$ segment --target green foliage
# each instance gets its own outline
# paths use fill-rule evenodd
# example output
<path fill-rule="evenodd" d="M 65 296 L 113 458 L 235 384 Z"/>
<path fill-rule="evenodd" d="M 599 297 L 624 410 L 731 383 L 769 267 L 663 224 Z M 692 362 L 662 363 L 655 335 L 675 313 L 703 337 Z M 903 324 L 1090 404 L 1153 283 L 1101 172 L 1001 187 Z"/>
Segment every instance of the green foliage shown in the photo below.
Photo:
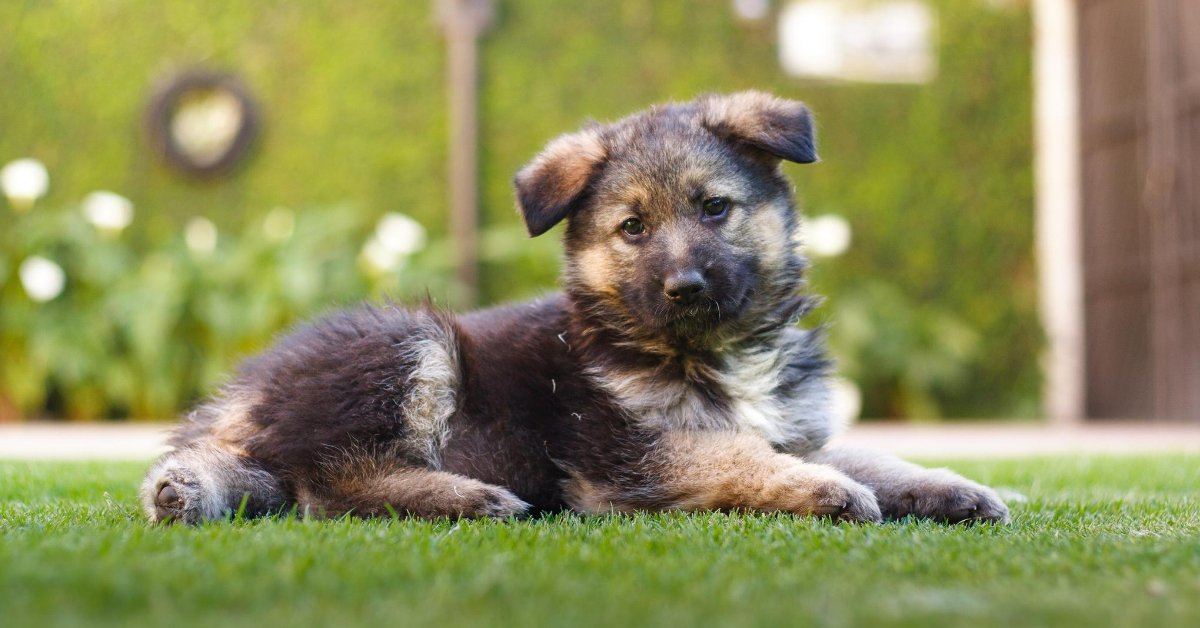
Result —
<path fill-rule="evenodd" d="M 854 227 L 854 245 L 843 258 L 817 261 L 813 284 L 830 302 L 818 316 L 830 323 L 835 348 L 864 389 L 867 416 L 1010 416 L 1036 413 L 1039 346 L 1033 271 L 1029 16 L 1027 4 L 966 0 L 934 0 L 940 24 L 939 74 L 933 83 L 913 87 L 800 81 L 782 75 L 776 56 L 774 20 L 746 24 L 735 19 L 728 1 L 679 2 L 513 0 L 500 2 L 498 21 L 481 46 L 481 200 L 486 226 L 482 294 L 487 303 L 534 294 L 554 286 L 560 251 L 553 235 L 526 242 L 513 209 L 510 175 L 548 139 L 590 118 L 611 119 L 663 99 L 687 99 L 701 92 L 757 88 L 808 101 L 818 116 L 823 163 L 790 169 L 807 212 L 844 215 Z M 347 256 L 333 265 L 352 270 L 361 240 L 333 244 L 336 234 L 365 233 L 364 225 L 389 210 L 413 215 L 436 237 L 444 235 L 446 134 L 442 44 L 429 2 L 244 2 L 171 3 L 125 0 L 112 2 L 0 3 L 0 162 L 23 156 L 41 158 L 52 174 L 48 207 L 68 207 L 92 189 L 112 189 L 132 199 L 139 212 L 125 255 L 139 260 L 163 251 L 182 260 L 178 232 L 193 215 L 209 215 L 223 232 L 250 233 L 271 206 L 305 207 L 302 219 L 328 238 L 323 250 Z M 304 305 L 266 302 L 285 291 L 257 263 L 225 261 L 225 276 L 209 272 L 154 299 L 208 302 L 207 290 L 237 294 L 223 315 L 242 320 L 228 337 L 177 318 L 160 319 L 153 343 L 182 343 L 159 353 L 187 356 L 176 395 L 153 391 L 144 373 L 160 371 L 162 362 L 106 376 L 104 345 L 89 348 L 88 366 L 67 367 L 33 341 L 54 325 L 92 331 L 112 324 L 107 310 L 139 310 L 138 305 L 100 306 L 117 298 L 100 290 L 70 294 L 83 280 L 72 277 L 65 299 L 36 310 L 9 282 L 0 308 L 25 312 L 17 327 L 4 327 L 4 364 L 44 363 L 16 384 L 5 378 L 0 395 L 28 412 L 62 408 L 77 416 L 163 413 L 212 382 L 211 375 L 266 340 L 272 331 L 318 307 L 372 294 L 372 282 L 362 277 L 323 282 Z M 264 134 L 248 167 L 220 183 L 196 184 L 167 171 L 150 156 L 139 130 L 141 110 L 156 81 L 195 64 L 237 71 L 258 97 L 265 117 Z M 430 280 L 433 296 L 458 304 L 444 245 L 422 267 L 427 276 L 405 275 L 404 284 Z M 873 313 L 852 339 L 839 318 L 846 308 Z M 254 259 L 254 246 L 239 239 L 222 245 L 221 256 Z M 1 264 L 17 263 L 27 243 L 4 249 Z M 34 374 L 69 368 L 77 372 L 38 384 Z M 905 346 L 927 355 L 917 374 Z M 943 322 L 957 337 L 938 338 Z M 904 311 L 907 323 L 881 314 Z"/>
<path fill-rule="evenodd" d="M 276 332 L 332 306 L 349 305 L 366 296 L 411 300 L 445 284 L 446 243 L 437 241 L 396 270 L 374 269 L 359 252 L 372 224 L 362 213 L 344 207 L 298 213 L 293 226 L 273 232 L 256 222 L 236 234 L 220 234 L 214 251 L 191 248 L 178 236 L 153 244 L 95 229 L 76 212 L 43 210 L 8 217 L 13 228 L 0 235 L 0 267 L 13 270 L 0 273 L 0 347 L 9 358 L 0 364 L 0 386 L 12 404 L 25 411 L 48 410 L 71 417 L 126 416 L 157 418 L 169 416 L 223 379 L 239 357 L 261 348 Z M 27 297 L 17 272 L 20 262 L 34 255 L 47 257 L 63 267 L 68 281 L 62 296 L 41 304 Z"/>
<path fill-rule="evenodd" d="M 6 625 L 225 625 L 638 626 L 1196 626 L 1200 621 L 1200 499 L 1195 489 L 1200 458 L 1180 456 L 1080 458 L 1075 457 L 952 464 L 974 478 L 1025 494 L 1029 501 L 1014 503 L 1011 526 L 946 526 L 915 521 L 855 526 L 787 516 L 713 513 L 586 517 L 562 515 L 523 521 L 299 520 L 286 518 L 216 523 L 195 528 L 146 525 L 134 495 L 144 464 L 0 462 L 0 602 Z"/>

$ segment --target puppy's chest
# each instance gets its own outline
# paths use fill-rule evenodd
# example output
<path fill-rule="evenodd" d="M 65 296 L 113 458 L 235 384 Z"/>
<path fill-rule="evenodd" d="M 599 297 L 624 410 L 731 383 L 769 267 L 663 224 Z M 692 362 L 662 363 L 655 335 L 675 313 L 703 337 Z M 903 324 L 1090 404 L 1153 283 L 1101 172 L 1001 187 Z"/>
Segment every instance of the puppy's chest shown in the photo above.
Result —
<path fill-rule="evenodd" d="M 791 426 L 799 405 L 787 392 L 783 376 L 787 361 L 786 351 L 765 350 L 756 353 L 726 358 L 716 365 L 689 365 L 687 375 L 672 369 L 646 369 L 630 370 L 595 368 L 590 371 L 593 380 L 612 397 L 627 415 L 646 427 L 658 430 L 691 429 L 734 429 L 755 431 L 774 443 L 785 443 L 791 436 Z"/>

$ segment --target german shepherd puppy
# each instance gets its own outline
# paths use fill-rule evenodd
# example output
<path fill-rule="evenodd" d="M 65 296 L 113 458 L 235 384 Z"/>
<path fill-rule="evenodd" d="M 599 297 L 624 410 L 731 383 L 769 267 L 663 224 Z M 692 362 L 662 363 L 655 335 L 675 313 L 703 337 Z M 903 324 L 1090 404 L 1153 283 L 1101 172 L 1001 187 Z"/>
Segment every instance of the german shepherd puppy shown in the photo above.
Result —
<path fill-rule="evenodd" d="M 141 489 L 146 512 L 152 521 L 202 522 L 238 511 L 251 516 L 296 507 L 304 514 L 330 516 L 503 517 L 566 509 L 586 513 L 668 510 L 741 509 L 870 521 L 914 515 L 948 522 L 1009 520 L 1008 510 L 994 491 L 946 470 L 930 470 L 878 453 L 824 447 L 835 429 L 828 385 L 830 367 L 816 333 L 795 326 L 813 302 L 802 293 L 806 262 L 799 249 L 797 208 L 780 161 L 816 162 L 812 116 L 803 104 L 753 91 L 662 106 L 557 138 L 514 178 L 519 207 L 532 237 L 566 220 L 564 291 L 538 300 L 455 316 L 428 307 L 408 311 L 389 304 L 346 311 L 294 331 L 269 351 L 248 361 L 215 400 L 194 411 L 173 437 L 174 448 L 152 466 Z"/>

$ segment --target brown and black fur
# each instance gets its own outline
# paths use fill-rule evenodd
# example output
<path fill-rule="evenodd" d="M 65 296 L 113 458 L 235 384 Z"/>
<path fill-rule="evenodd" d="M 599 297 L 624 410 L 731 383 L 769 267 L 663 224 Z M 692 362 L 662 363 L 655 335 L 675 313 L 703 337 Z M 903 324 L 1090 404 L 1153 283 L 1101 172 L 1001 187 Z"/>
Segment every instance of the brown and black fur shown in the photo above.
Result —
<path fill-rule="evenodd" d="M 564 292 L 538 300 L 456 316 L 428 308 L 409 310 L 386 304 L 342 312 L 295 331 L 245 366 L 217 399 L 195 411 L 176 433 L 173 450 L 153 465 L 142 487 L 149 518 L 197 523 L 239 510 L 254 515 L 295 507 L 309 515 L 509 516 L 566 509 L 592 513 L 646 509 L 750 509 L 868 521 L 914 515 L 948 521 L 1007 521 L 1008 510 L 992 490 L 944 470 L 928 470 L 882 454 L 824 447 L 834 430 L 827 385 L 830 369 L 817 334 L 795 327 L 812 302 L 803 292 L 804 259 L 799 250 L 799 215 L 779 161 L 816 161 L 811 115 L 803 105 L 754 91 L 652 108 L 609 125 L 594 125 L 555 140 L 515 178 L 519 206 L 532 236 L 566 220 Z"/>

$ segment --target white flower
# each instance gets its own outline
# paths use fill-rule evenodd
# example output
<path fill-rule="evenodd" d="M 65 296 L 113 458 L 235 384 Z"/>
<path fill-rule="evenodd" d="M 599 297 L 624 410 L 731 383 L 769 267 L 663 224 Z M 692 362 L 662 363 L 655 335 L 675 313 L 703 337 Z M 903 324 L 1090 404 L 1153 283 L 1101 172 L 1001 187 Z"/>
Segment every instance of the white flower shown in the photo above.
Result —
<path fill-rule="evenodd" d="M 406 256 L 416 252 L 424 246 L 425 240 L 425 230 L 419 223 L 406 215 L 398 213 L 388 213 L 379 222 L 376 231 L 375 237 L 381 245 L 391 252 L 401 256 Z"/>
<path fill-rule="evenodd" d="M 277 207 L 268 212 L 264 219 L 262 227 L 265 235 L 269 240 L 276 242 L 283 242 L 290 238 L 294 232 L 295 220 L 293 211 L 285 207 Z"/>
<path fill-rule="evenodd" d="M 26 209 L 31 206 L 33 202 L 45 195 L 49 182 L 49 177 L 46 167 L 39 161 L 32 158 L 24 158 L 7 163 L 0 171 L 0 189 L 13 205 L 19 209 Z"/>
<path fill-rule="evenodd" d="M 201 216 L 191 218 L 186 226 L 184 234 L 187 247 L 194 253 L 201 255 L 211 254 L 216 248 L 219 236 L 217 228 L 211 220 Z"/>
<path fill-rule="evenodd" d="M 86 219 L 98 229 L 115 234 L 123 230 L 131 223 L 133 216 L 133 204 L 129 199 L 110 191 L 100 190 L 88 194 L 83 201 L 82 208 Z"/>
<path fill-rule="evenodd" d="M 51 260 L 38 256 L 31 256 L 23 261 L 19 268 L 19 277 L 24 288 L 29 297 L 37 302 L 46 302 L 52 300 L 61 294 L 65 285 L 65 274 L 61 266 Z"/>
<path fill-rule="evenodd" d="M 370 270 L 375 273 L 394 271 L 400 268 L 408 256 L 420 250 L 425 244 L 426 234 L 424 229 L 417 221 L 406 215 L 394 212 L 383 215 L 377 226 L 375 233 L 364 245 L 362 252 L 362 259 Z"/>
<path fill-rule="evenodd" d="M 852 238 L 850 225 L 843 217 L 833 214 L 828 214 L 810 219 L 804 224 L 804 240 L 808 251 L 815 256 L 826 257 L 831 257 L 840 255 L 848 249 Z"/>
<path fill-rule="evenodd" d="M 364 262 L 370 271 L 376 274 L 398 270 L 403 264 L 405 260 L 405 255 L 390 248 L 383 243 L 377 235 L 367 241 L 363 248 L 361 255 Z"/>

